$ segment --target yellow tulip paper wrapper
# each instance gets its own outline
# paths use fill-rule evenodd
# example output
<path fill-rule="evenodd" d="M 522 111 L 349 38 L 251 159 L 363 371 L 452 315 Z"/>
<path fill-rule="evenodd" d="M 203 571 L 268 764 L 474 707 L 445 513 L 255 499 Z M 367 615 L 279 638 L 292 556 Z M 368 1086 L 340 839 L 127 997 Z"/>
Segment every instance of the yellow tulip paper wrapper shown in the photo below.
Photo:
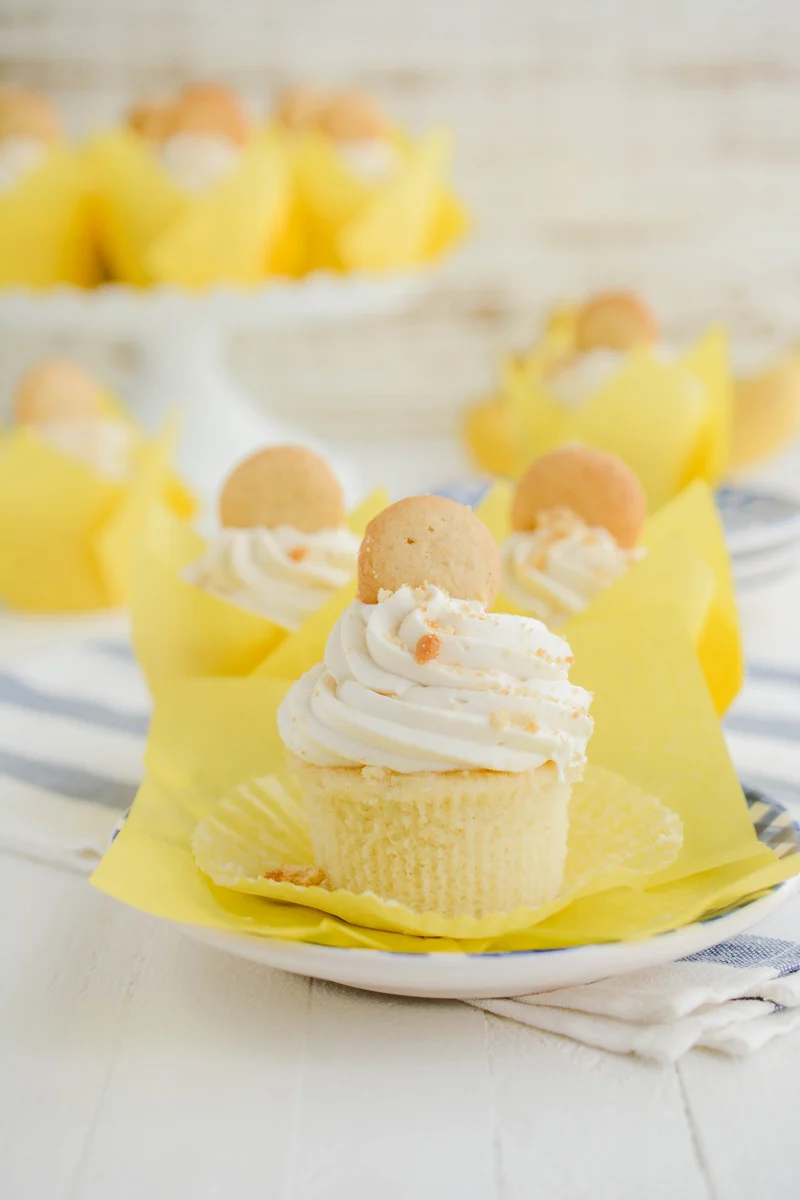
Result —
<path fill-rule="evenodd" d="M 123 482 L 109 479 L 43 443 L 31 429 L 19 428 L 0 439 L 0 601 L 23 610 L 55 613 L 85 611 L 124 604 L 129 596 L 134 552 L 151 511 L 166 495 L 183 511 L 191 507 L 190 497 L 168 473 L 174 436 L 170 430 L 150 441 L 142 440 L 135 449 L 131 476 Z"/>
<path fill-rule="evenodd" d="M 350 170 L 333 142 L 315 133 L 298 139 L 291 148 L 298 220 L 305 232 L 305 270 L 327 269 L 375 272 L 413 267 L 436 259 L 462 237 L 468 225 L 465 210 L 445 182 L 450 155 L 450 136 L 436 131 L 415 142 L 398 133 L 390 138 L 399 158 L 398 168 L 383 182 L 366 182 Z"/>
<path fill-rule="evenodd" d="M 81 156 L 67 147 L 55 147 L 47 152 L 43 160 L 15 185 L 0 193 L 0 284 L 42 288 L 61 283 L 87 287 L 98 281 L 99 271 L 93 236 L 90 192 Z"/>
<path fill-rule="evenodd" d="M 243 609 L 196 586 L 184 577 L 187 566 L 202 557 L 205 547 L 204 539 L 161 507 L 152 511 L 137 560 L 131 602 L 133 645 L 150 684 L 160 679 L 194 676 L 244 676 L 258 669 L 263 674 L 292 679 L 319 660 L 330 627 L 355 594 L 354 582 L 333 597 L 294 634 L 266 618 Z M 350 514 L 347 524 L 356 534 L 362 534 L 368 521 L 389 503 L 384 492 L 378 489 Z"/>
<path fill-rule="evenodd" d="M 184 192 L 163 167 L 151 145 L 130 130 L 117 130 L 98 139 L 90 151 L 95 180 L 97 220 L 101 247 L 114 279 L 141 286 L 163 283 L 202 289 L 220 281 L 250 286 L 261 280 L 274 241 L 284 224 L 289 201 L 289 171 L 285 153 L 276 137 L 262 135 L 254 138 L 242 152 L 239 163 L 226 175 L 197 196 Z"/>
<path fill-rule="evenodd" d="M 682 613 L 693 642 L 718 714 L 725 712 L 741 687 L 744 670 L 742 643 L 731 569 L 721 521 L 708 486 L 697 480 L 646 521 L 639 543 L 648 552 L 603 593 L 607 604 L 626 606 L 635 614 L 637 607 L 660 599 Z M 493 486 L 477 507 L 477 511 L 500 544 L 511 532 L 510 521 L 513 485 L 500 481 Z M 497 603 L 500 610 L 525 615 L 502 595 Z M 591 612 L 599 601 L 595 598 L 587 608 Z M 563 631 L 569 640 L 571 623 Z"/>
<path fill-rule="evenodd" d="M 577 440 L 618 455 L 637 473 L 645 489 L 650 510 L 655 511 L 696 478 L 715 483 L 725 474 L 729 460 L 732 401 L 726 337 L 721 329 L 712 329 L 681 358 L 669 363 L 647 346 L 632 347 L 614 377 L 577 406 L 563 403 L 549 390 L 545 372 L 553 357 L 553 335 L 526 360 L 509 360 L 505 367 L 502 396 L 478 406 L 468 418 L 467 433 L 474 456 L 484 468 L 518 476 L 531 459 L 566 442 Z M 497 428 L 489 429 L 501 409 L 509 443 L 503 448 Z M 478 438 L 488 436 L 489 459 Z"/>
<path fill-rule="evenodd" d="M 308 853 L 295 802 L 284 800 L 286 780 L 275 714 L 288 684 L 264 678 L 171 681 L 158 686 L 147 760 L 148 775 L 125 826 L 92 878 L 95 885 L 128 904 L 170 920 L 235 933 L 310 941 L 334 946 L 389 949 L 407 952 L 519 949 L 645 937 L 677 927 L 776 884 L 798 871 L 799 856 L 780 860 L 758 841 L 682 616 L 650 598 L 635 616 L 608 603 L 608 593 L 571 627 L 575 681 L 594 690 L 595 733 L 590 745 L 591 770 L 577 797 L 569 851 L 571 883 L 578 881 L 579 895 L 566 895 L 524 920 L 492 918 L 489 934 L 456 925 L 457 937 L 438 921 L 438 936 L 406 932 L 408 914 L 369 898 L 327 893 L 326 911 L 311 906 L 322 898 L 294 894 L 292 886 L 255 881 L 249 874 L 273 856 Z M 192 851 L 192 839 L 203 864 L 217 873 L 222 858 L 232 865 L 219 875 L 237 883 L 237 889 L 221 886 L 197 868 Z M 673 821 L 665 807 L 682 822 L 683 842 L 675 858 Z M 257 807 L 266 809 L 257 840 L 252 823 Z M 392 911 L 391 928 L 375 928 L 388 906 Z M 581 870 L 598 870 L 596 891 Z M 622 844 L 626 857 L 613 859 Z"/>

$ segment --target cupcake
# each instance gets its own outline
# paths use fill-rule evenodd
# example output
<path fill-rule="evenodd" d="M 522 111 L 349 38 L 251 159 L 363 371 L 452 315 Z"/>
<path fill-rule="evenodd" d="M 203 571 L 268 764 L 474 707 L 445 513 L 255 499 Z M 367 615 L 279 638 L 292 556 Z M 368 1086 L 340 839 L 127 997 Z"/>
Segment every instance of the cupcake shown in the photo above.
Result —
<path fill-rule="evenodd" d="M 739 470 L 766 459 L 788 447 L 800 433 L 800 355 L 796 347 L 779 349 L 773 346 L 739 364 L 735 379 L 730 464 L 731 470 Z"/>
<path fill-rule="evenodd" d="M 185 193 L 196 194 L 202 192 L 235 169 L 249 137 L 248 123 L 239 100 L 232 90 L 220 84 L 198 83 L 186 86 L 173 101 L 146 101 L 132 107 L 128 117 L 128 125 L 153 145 L 167 174 Z"/>
<path fill-rule="evenodd" d="M 558 894 L 564 872 L 571 787 L 582 775 L 591 726 L 589 693 L 567 681 L 572 657 L 568 644 L 535 619 L 490 612 L 500 584 L 500 559 L 490 532 L 470 510 L 443 498 L 423 496 L 393 504 L 369 523 L 358 557 L 359 593 L 330 633 L 323 662 L 306 674 L 287 692 L 278 713 L 278 727 L 307 810 L 315 861 L 333 888 L 372 893 L 420 912 L 481 915 L 543 904 Z"/>
<path fill-rule="evenodd" d="M 275 123 L 291 161 L 295 195 L 290 224 L 296 244 L 292 261 L 283 264 L 293 275 L 326 268 L 341 271 L 382 271 L 408 268 L 438 258 L 466 231 L 465 212 L 447 184 L 451 141 L 445 131 L 434 131 L 416 139 L 391 124 L 370 96 L 358 91 L 322 92 L 306 86 L 285 90 L 276 101 Z"/>
<path fill-rule="evenodd" d="M 277 99 L 276 117 L 287 133 L 300 135 L 315 132 L 333 145 L 343 166 L 362 181 L 372 183 L 384 180 L 399 168 L 401 159 L 387 120 L 375 101 L 363 92 L 352 90 L 327 95 L 310 87 L 295 87 L 285 90 Z"/>
<path fill-rule="evenodd" d="M 28 287 L 47 287 L 62 283 L 85 287 L 98 281 L 99 269 L 93 235 L 90 193 L 83 159 L 65 142 L 59 112 L 45 96 L 33 91 L 10 87 L 0 89 L 0 285 L 20 285 Z"/>
<path fill-rule="evenodd" d="M 360 539 L 344 525 L 345 507 L 342 487 L 328 464 L 306 446 L 278 446 L 263 450 L 238 464 L 222 488 L 219 507 L 222 529 L 208 544 L 201 559 L 189 565 L 184 577 L 201 589 L 233 605 L 266 618 L 284 630 L 295 631 L 354 575 Z"/>
<path fill-rule="evenodd" d="M 33 367 L 19 383 L 14 402 L 14 415 L 17 423 L 28 428 L 36 438 L 61 454 L 88 467 L 107 480 L 124 481 L 130 477 L 137 438 L 130 423 L 114 414 L 106 392 L 80 365 L 68 360 L 46 360 Z"/>
<path fill-rule="evenodd" d="M 62 132 L 60 116 L 55 108 L 46 97 L 36 92 L 15 88 L 0 89 L 0 193 L 10 190 L 17 185 L 44 160 L 49 149 L 61 140 Z"/>
<path fill-rule="evenodd" d="M 727 357 L 727 340 L 723 329 L 711 328 L 695 344 L 679 355 L 658 340 L 658 324 L 648 306 L 633 293 L 604 293 L 577 307 L 560 309 L 552 315 L 538 344 L 525 356 L 509 357 L 504 363 L 500 395 L 474 405 L 468 413 L 465 433 L 476 462 L 485 470 L 500 471 L 517 479 L 533 457 L 571 441 L 580 441 L 619 456 L 636 472 L 645 490 L 651 512 L 662 506 L 696 478 L 715 484 L 727 469 L 731 426 L 731 380 Z"/>
<path fill-rule="evenodd" d="M 645 552 L 636 546 L 646 515 L 646 497 L 637 476 L 616 456 L 579 445 L 567 445 L 533 461 L 516 487 L 511 512 L 512 533 L 500 546 L 503 594 L 519 611 L 533 615 L 555 629 L 582 610 Z"/>
<path fill-rule="evenodd" d="M 577 310 L 571 329 L 557 318 L 550 324 L 558 346 L 559 333 L 566 342 L 565 349 L 556 351 L 544 373 L 548 388 L 557 399 L 568 406 L 579 406 L 610 383 L 625 365 L 630 351 L 637 346 L 648 347 L 658 362 L 667 363 L 674 356 L 658 342 L 659 328 L 655 315 L 646 303 L 633 292 L 611 292 L 595 295 Z M 702 390 L 702 383 L 687 370 L 682 379 L 682 386 L 690 390 Z"/>

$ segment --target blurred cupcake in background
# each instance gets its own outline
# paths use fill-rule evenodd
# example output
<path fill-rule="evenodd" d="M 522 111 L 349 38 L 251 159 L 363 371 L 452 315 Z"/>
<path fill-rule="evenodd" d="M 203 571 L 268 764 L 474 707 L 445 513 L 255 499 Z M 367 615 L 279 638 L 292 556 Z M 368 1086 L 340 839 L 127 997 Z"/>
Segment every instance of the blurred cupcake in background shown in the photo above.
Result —
<path fill-rule="evenodd" d="M 20 381 L 15 398 L 14 415 L 17 423 L 28 428 L 37 439 L 58 452 L 109 479 L 124 480 L 131 475 L 136 434 L 131 422 L 116 411 L 105 390 L 77 363 L 64 359 L 53 359 L 36 364 Z"/>
<path fill-rule="evenodd" d="M 493 473 L 518 478 L 533 458 L 575 439 L 620 457 L 642 481 L 651 511 L 660 507 L 696 478 L 715 484 L 728 469 L 732 414 L 732 386 L 725 331 L 712 327 L 690 349 L 678 354 L 659 340 L 658 321 L 643 299 L 630 292 L 608 292 L 590 298 L 582 305 L 558 309 L 548 321 L 540 339 L 527 355 L 506 357 L 499 392 L 469 409 L 465 429 L 468 445 L 479 466 Z"/>
<path fill-rule="evenodd" d="M 174 97 L 144 100 L 130 108 L 125 126 L 95 139 L 90 152 L 95 179 L 99 238 L 110 277 L 139 286 L 169 283 L 189 287 L 206 287 L 218 283 L 255 284 L 264 277 L 273 245 L 281 235 L 289 205 L 288 161 L 277 137 L 255 129 L 247 118 L 241 101 L 232 90 L 219 83 L 189 84 Z"/>
<path fill-rule="evenodd" d="M 112 394 L 79 365 L 68 360 L 50 360 L 38 364 L 21 379 L 13 400 L 14 426 L 0 440 L 0 600 L 23 611 L 74 612 L 119 606 L 128 600 L 134 554 L 154 505 L 168 505 L 177 519 L 194 513 L 194 500 L 170 470 L 175 431 L 168 429 L 152 439 L 145 437 Z"/>
<path fill-rule="evenodd" d="M 449 186 L 450 137 L 443 131 L 436 131 L 416 140 L 391 123 L 371 97 L 355 89 L 327 93 L 311 87 L 289 87 L 277 98 L 274 125 L 280 130 L 291 156 L 295 194 L 295 226 L 300 230 L 298 255 L 290 268 L 295 275 L 316 269 L 379 271 L 419 266 L 441 256 L 463 236 L 467 225 L 466 213 Z"/>
<path fill-rule="evenodd" d="M 800 347 L 796 344 L 779 346 L 772 338 L 767 344 L 755 343 L 745 356 L 745 347 L 738 345 L 734 347 L 735 384 L 730 466 L 733 471 L 740 471 L 758 464 L 787 448 L 800 434 Z"/>
<path fill-rule="evenodd" d="M 128 117 L 129 126 L 153 144 L 166 171 L 179 186 L 189 193 L 199 193 L 234 170 L 250 135 L 249 125 L 240 101 L 232 90 L 222 85 L 199 83 L 187 86 L 173 101 L 146 101 L 134 106 Z"/>
<path fill-rule="evenodd" d="M 85 286 L 97 281 L 98 267 L 92 237 L 88 180 L 79 157 L 65 142 L 60 114 L 50 100 L 40 93 L 10 86 L 0 90 L 0 284 L 40 287 L 63 283 Z"/>

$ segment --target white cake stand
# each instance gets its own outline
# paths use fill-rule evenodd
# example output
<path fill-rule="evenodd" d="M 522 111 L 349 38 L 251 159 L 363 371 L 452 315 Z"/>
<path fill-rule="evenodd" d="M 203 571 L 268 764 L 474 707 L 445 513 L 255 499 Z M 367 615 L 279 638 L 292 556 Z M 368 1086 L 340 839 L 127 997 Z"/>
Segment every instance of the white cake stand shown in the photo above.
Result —
<path fill-rule="evenodd" d="M 428 276 L 417 272 L 386 277 L 342 276 L 321 273 L 300 281 L 277 281 L 255 289 L 221 287 L 195 293 L 175 288 L 135 289 L 115 284 L 88 291 L 63 287 L 44 292 L 15 289 L 0 291 L 0 331 L 38 330 L 45 334 L 72 332 L 133 341 L 137 348 L 137 370 L 124 398 L 148 430 L 155 431 L 171 411 L 182 418 L 177 464 L 186 479 L 205 498 L 211 497 L 233 462 L 258 446 L 298 435 L 290 426 L 255 406 L 236 384 L 228 371 L 227 344 L 233 333 L 306 329 L 404 312 L 425 292 Z M 356 486 L 346 464 L 336 464 L 349 482 Z"/>

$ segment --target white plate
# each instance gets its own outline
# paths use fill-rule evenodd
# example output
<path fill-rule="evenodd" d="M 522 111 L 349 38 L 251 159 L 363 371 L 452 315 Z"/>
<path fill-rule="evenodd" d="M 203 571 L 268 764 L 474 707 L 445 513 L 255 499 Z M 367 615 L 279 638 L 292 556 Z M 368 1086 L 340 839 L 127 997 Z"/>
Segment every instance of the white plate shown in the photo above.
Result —
<path fill-rule="evenodd" d="M 184 925 L 175 926 L 190 936 L 216 948 L 274 968 L 370 991 L 415 997 L 453 999 L 500 998 L 582 984 L 666 962 L 697 953 L 753 926 L 787 901 L 800 888 L 800 877 L 794 877 L 737 909 L 693 923 L 675 931 L 639 941 L 598 944 L 559 949 L 476 954 L 448 953 L 415 954 L 328 947 Z M 783 806 L 754 789 L 745 789 L 752 819 L 760 840 L 780 855 L 799 852 L 799 832 Z"/>

